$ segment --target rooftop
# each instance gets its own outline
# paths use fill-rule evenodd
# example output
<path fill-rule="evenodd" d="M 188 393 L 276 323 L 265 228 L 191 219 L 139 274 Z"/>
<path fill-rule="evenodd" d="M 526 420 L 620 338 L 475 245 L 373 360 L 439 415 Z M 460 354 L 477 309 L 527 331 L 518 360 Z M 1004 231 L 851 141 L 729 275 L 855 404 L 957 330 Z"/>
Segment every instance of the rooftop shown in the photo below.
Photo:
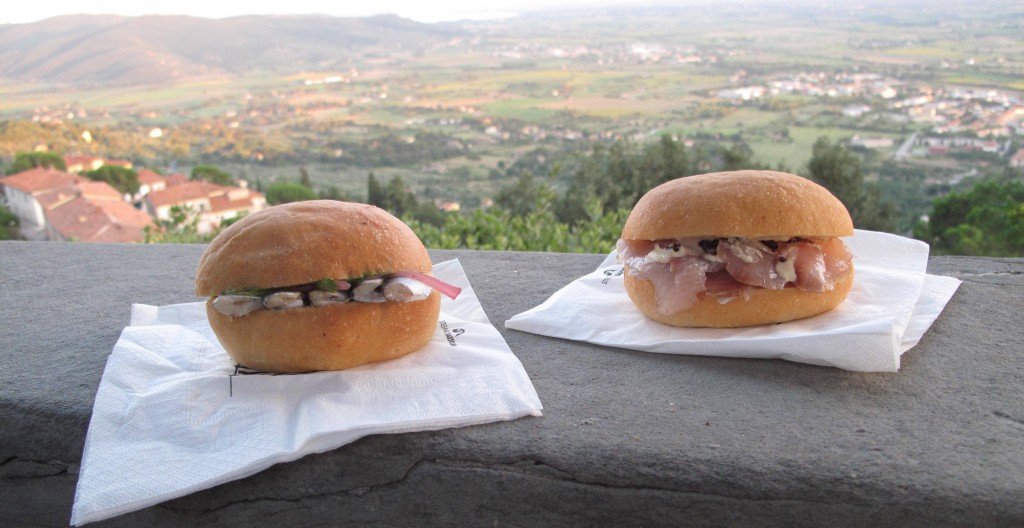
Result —
<path fill-rule="evenodd" d="M 91 200 L 84 197 L 77 197 L 49 211 L 48 219 L 53 229 L 59 233 L 64 239 L 85 242 L 139 242 L 145 239 L 144 228 L 153 223 L 153 218 L 126 202 L 118 200 Z"/>
<path fill-rule="evenodd" d="M 86 178 L 64 171 L 48 168 L 36 168 L 17 173 L 0 178 L 0 184 L 7 185 L 30 194 L 34 194 L 72 186 L 85 182 Z"/>

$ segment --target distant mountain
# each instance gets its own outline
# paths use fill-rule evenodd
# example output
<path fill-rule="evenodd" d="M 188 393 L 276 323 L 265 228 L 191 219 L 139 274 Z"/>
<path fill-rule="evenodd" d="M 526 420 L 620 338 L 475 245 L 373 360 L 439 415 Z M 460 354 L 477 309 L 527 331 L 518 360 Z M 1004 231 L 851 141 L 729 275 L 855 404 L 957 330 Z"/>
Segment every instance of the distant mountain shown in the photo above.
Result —
<path fill-rule="evenodd" d="M 81 85 L 130 85 L 166 83 L 171 80 L 230 75 L 258 71 L 293 71 L 342 64 L 345 58 L 377 49 L 412 49 L 465 33 L 456 26 L 445 24 L 424 24 L 393 16 L 380 16 L 364 18 L 340 18 L 325 16 L 247 16 L 224 19 L 209 19 L 184 16 L 151 16 L 130 17 L 103 15 L 69 15 L 26 24 L 0 25 L 0 81 L 45 82 Z"/>

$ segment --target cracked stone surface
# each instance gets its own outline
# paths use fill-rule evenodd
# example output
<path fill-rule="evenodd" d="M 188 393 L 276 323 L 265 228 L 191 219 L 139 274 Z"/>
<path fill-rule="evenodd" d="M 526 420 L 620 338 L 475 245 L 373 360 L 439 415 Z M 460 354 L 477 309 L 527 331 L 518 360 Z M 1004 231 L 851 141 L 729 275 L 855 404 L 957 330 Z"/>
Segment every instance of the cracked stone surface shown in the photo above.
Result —
<path fill-rule="evenodd" d="M 508 330 L 501 324 L 597 266 L 603 256 L 432 250 L 435 262 L 459 258 L 490 319 L 523 363 L 545 405 L 544 417 L 433 432 L 370 436 L 333 451 L 274 466 L 259 474 L 99 523 L 94 526 L 417 526 L 681 526 L 877 526 L 1022 526 L 1024 518 L 1024 259 L 937 257 L 930 260 L 929 273 L 955 276 L 965 282 L 920 344 L 905 355 L 899 374 L 865 374 L 779 361 L 657 355 L 600 347 Z M 92 403 L 107 357 L 128 319 L 131 303 L 164 304 L 193 301 L 194 270 L 204 246 L 0 242 L 0 526 L 67 526 Z"/>

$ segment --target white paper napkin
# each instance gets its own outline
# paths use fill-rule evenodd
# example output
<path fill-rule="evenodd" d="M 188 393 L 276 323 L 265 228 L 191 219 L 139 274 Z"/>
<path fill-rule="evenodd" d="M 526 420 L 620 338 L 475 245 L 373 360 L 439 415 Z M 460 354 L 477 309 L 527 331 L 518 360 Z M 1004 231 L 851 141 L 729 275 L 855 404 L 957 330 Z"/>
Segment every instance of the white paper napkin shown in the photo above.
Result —
<path fill-rule="evenodd" d="M 811 318 L 779 324 L 735 329 L 690 329 L 673 327 L 655 322 L 642 315 L 628 298 L 623 284 L 622 269 L 613 251 L 595 271 L 568 284 L 539 306 L 514 316 L 504 323 L 507 328 L 549 336 L 648 352 L 750 358 L 775 358 L 865 372 L 893 372 L 899 369 L 901 354 L 915 345 L 942 310 L 961 282 L 955 278 L 927 275 L 928 245 L 922 242 L 885 233 L 857 230 L 854 236 L 843 239 L 854 254 L 855 280 L 847 299 L 834 310 Z"/>
<path fill-rule="evenodd" d="M 367 435 L 440 429 L 541 415 L 542 406 L 529 377 L 496 328 L 490 324 L 457 259 L 433 266 L 435 276 L 464 289 L 456 300 L 443 298 L 439 325 L 431 342 L 418 352 L 394 360 L 341 371 L 293 375 L 239 374 L 209 327 L 202 302 L 157 307 L 133 305 L 130 326 L 124 329 L 109 358 L 99 387 L 86 440 L 71 520 L 76 526 L 133 511 L 255 473 L 277 463 L 336 448 Z"/>

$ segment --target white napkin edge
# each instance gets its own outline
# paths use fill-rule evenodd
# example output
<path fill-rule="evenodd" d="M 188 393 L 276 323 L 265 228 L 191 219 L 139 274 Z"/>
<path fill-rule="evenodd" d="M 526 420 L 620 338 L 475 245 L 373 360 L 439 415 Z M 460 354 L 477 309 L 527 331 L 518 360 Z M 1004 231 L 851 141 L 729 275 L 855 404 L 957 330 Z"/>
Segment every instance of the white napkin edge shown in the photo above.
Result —
<path fill-rule="evenodd" d="M 918 344 L 924 335 L 938 317 L 963 282 L 954 277 L 926 274 L 921 296 L 915 306 L 909 322 L 902 335 L 900 343 L 901 355 Z"/>
<path fill-rule="evenodd" d="M 900 365 L 900 356 L 918 343 L 963 281 L 951 277 L 930 275 L 926 271 L 928 246 L 923 242 L 886 233 L 857 231 L 881 237 L 880 242 L 886 246 L 896 243 L 910 244 L 911 252 L 922 253 L 921 258 L 896 262 L 897 268 L 889 271 L 903 275 L 920 275 L 920 293 L 910 312 L 881 320 L 866 322 L 860 326 L 856 334 L 850 333 L 851 327 L 826 331 L 816 336 L 840 334 L 860 339 L 876 336 L 876 340 L 885 341 L 886 349 L 894 352 L 885 370 L 861 370 L 849 368 L 842 362 L 836 364 L 821 358 L 792 357 L 784 351 L 777 351 L 769 355 L 745 355 L 740 351 L 716 351 L 712 353 L 676 352 L 671 351 L 672 344 L 678 342 L 698 342 L 710 349 L 718 348 L 718 341 L 702 339 L 679 339 L 646 344 L 596 342 L 587 337 L 568 338 L 551 322 L 526 321 L 534 314 L 544 311 L 570 293 L 570 286 L 578 280 L 600 273 L 603 269 L 620 266 L 617 259 L 617 252 L 613 249 L 593 271 L 575 279 L 555 292 L 539 305 L 517 314 L 505 321 L 506 328 L 552 337 L 592 343 L 599 345 L 645 352 L 722 357 L 769 359 L 784 359 L 802 363 L 833 367 L 853 371 L 876 372 L 897 372 Z M 799 340 L 800 336 L 786 336 L 786 341 Z M 772 336 L 762 336 L 763 342 L 771 342 Z"/>

